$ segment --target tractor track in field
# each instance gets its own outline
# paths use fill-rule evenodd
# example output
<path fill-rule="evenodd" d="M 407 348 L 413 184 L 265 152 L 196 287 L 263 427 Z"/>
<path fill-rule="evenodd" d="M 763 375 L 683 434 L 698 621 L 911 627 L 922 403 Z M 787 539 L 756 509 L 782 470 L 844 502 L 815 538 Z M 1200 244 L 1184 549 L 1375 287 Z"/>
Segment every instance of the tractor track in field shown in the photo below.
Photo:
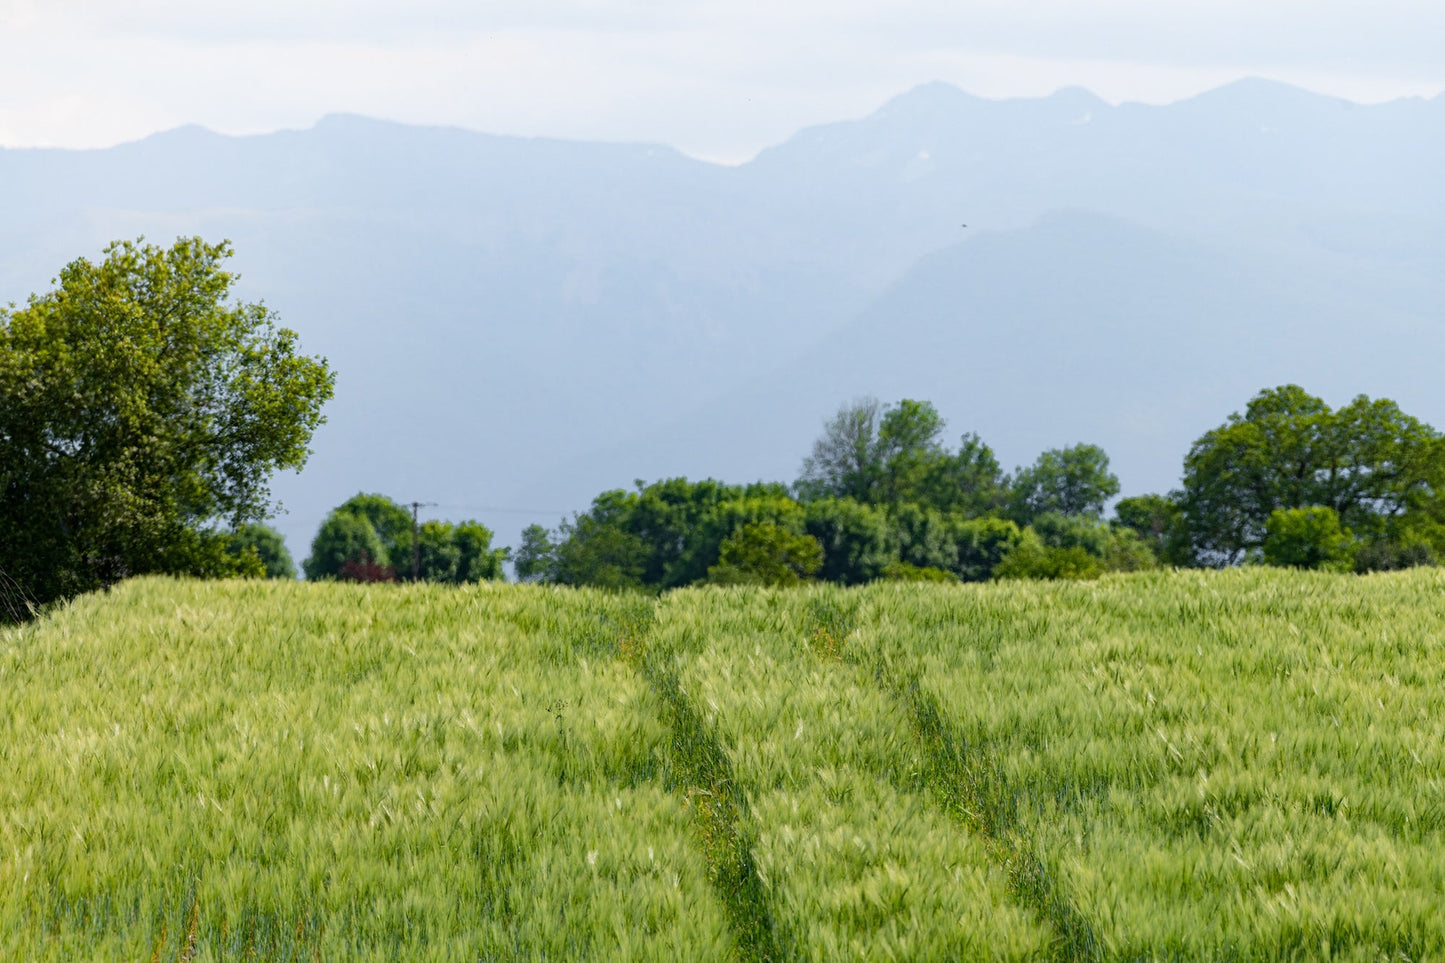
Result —
<path fill-rule="evenodd" d="M 1060 961 L 1095 961 L 1105 959 L 1103 944 L 1089 919 L 1074 905 L 1060 876 L 1035 852 L 1017 824 L 1018 791 L 988 757 L 986 745 L 969 742 L 947 716 L 916 670 L 901 674 L 879 654 L 862 661 L 843 644 L 858 626 L 860 614 L 856 605 L 847 608 L 817 599 L 808 615 L 807 645 L 821 658 L 845 662 L 865 671 L 905 714 L 924 754 L 924 780 L 947 815 L 982 837 L 992 857 L 1006 870 L 1009 889 L 1015 900 L 1053 929 L 1049 958 Z"/>
<path fill-rule="evenodd" d="M 681 685 L 670 660 L 671 652 L 654 646 L 651 631 L 658 603 L 653 603 L 616 628 L 615 654 L 632 667 L 662 701 L 663 719 L 671 734 L 670 749 L 673 790 L 682 794 L 692 815 L 706 863 L 708 878 L 725 909 L 736 940 L 739 957 L 745 961 L 782 961 L 793 956 L 779 930 L 766 890 L 757 871 L 752 851 L 756 830 L 745 795 L 737 785 L 728 753 Z"/>

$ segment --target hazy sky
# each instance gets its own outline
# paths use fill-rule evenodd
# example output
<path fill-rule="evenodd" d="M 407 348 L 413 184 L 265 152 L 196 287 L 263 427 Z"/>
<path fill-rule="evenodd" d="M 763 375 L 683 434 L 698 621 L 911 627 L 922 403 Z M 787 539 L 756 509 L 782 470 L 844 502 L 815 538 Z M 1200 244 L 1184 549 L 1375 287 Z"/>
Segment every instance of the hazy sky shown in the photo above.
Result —
<path fill-rule="evenodd" d="M 500 133 L 665 142 L 701 157 L 739 161 L 807 124 L 867 114 L 893 95 L 935 78 L 990 97 L 1045 95 L 1062 86 L 1081 85 L 1112 101 L 1168 102 L 1245 75 L 1266 76 L 1365 102 L 1445 90 L 1445 4 L 1437 0 L 1047 0 L 324 0 L 0 0 L 0 146 L 99 146 L 191 122 L 234 134 L 307 126 L 326 113 L 344 111 L 415 122 L 444 123 Z"/>

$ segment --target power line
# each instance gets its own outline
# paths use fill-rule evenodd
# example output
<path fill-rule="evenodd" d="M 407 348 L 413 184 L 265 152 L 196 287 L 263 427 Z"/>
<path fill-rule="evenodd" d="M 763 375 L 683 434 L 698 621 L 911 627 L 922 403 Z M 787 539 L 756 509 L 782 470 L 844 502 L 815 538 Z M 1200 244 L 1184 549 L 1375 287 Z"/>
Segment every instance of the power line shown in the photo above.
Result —
<path fill-rule="evenodd" d="M 545 508 L 511 508 L 495 506 L 468 504 L 440 503 L 430 503 L 431 507 L 437 507 L 445 509 L 476 511 L 482 511 L 496 513 L 541 515 L 556 514 L 565 514 L 575 509 Z"/>

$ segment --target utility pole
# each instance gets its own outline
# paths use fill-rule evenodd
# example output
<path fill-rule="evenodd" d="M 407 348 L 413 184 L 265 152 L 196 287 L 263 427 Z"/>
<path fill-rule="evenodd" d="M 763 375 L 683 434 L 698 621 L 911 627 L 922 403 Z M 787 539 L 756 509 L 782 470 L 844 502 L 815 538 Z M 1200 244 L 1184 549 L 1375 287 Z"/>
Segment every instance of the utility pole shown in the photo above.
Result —
<path fill-rule="evenodd" d="M 413 582 L 419 581 L 419 531 L 418 512 L 420 507 L 428 507 L 436 503 L 422 503 L 414 500 L 410 505 L 412 509 L 413 535 L 413 557 L 412 574 Z"/>

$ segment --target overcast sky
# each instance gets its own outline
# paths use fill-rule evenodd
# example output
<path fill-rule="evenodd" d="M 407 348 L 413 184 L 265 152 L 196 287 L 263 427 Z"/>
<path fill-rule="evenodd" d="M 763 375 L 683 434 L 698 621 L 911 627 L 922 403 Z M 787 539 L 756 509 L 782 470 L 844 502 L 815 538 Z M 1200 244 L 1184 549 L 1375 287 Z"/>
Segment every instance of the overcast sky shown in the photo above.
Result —
<path fill-rule="evenodd" d="M 1445 4 L 1437 0 L 1043 0 L 304 0 L 0 0 L 0 146 L 102 146 L 192 122 L 233 134 L 309 126 L 328 112 L 349 112 L 413 122 L 452 124 L 496 133 L 664 142 L 700 157 L 737 162 L 809 124 L 865 115 L 899 92 L 929 80 L 944 80 L 986 97 L 1045 95 L 1062 86 L 1082 85 L 1111 101 L 1169 102 L 1245 75 L 1269 77 L 1364 102 L 1445 90 Z"/>

